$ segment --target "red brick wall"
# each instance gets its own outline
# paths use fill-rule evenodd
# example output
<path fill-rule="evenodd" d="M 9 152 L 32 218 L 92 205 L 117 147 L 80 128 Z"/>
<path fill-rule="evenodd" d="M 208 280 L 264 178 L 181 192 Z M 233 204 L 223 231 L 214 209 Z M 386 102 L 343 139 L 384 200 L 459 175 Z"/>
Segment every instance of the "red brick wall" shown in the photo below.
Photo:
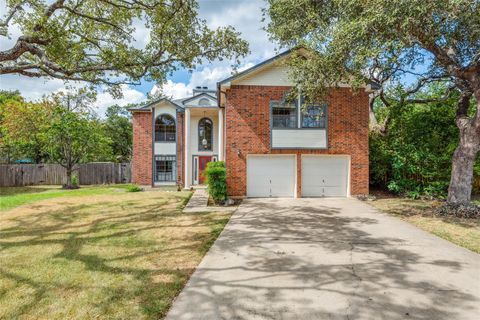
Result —
<path fill-rule="evenodd" d="M 184 149 L 184 122 L 185 114 L 182 112 L 177 112 L 177 184 L 183 187 L 184 185 Z"/>
<path fill-rule="evenodd" d="M 132 182 L 141 185 L 152 185 L 152 112 L 133 112 L 133 147 L 132 170 Z"/>
<path fill-rule="evenodd" d="M 362 90 L 354 93 L 348 88 L 340 88 L 332 89 L 327 99 L 328 103 L 328 150 L 270 150 L 270 119 L 269 105 L 271 100 L 280 100 L 290 87 L 260 86 L 237 86 L 233 85 L 226 93 L 226 154 L 228 193 L 232 196 L 246 196 L 246 155 L 251 154 L 296 154 L 298 175 L 297 182 L 297 196 L 301 195 L 300 154 L 334 154 L 351 155 L 351 169 L 350 193 L 353 195 L 368 194 L 369 182 L 368 139 L 368 94 Z M 240 149 L 240 155 L 236 154 Z"/>

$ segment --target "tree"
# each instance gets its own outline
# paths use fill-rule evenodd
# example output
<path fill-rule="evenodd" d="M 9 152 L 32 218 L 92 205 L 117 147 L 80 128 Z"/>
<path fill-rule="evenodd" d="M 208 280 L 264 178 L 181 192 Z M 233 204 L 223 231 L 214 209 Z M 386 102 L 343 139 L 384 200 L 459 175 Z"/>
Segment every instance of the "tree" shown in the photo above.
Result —
<path fill-rule="evenodd" d="M 133 134 L 132 130 L 131 115 L 126 108 L 133 107 L 131 106 L 121 107 L 117 105 L 109 106 L 106 112 L 106 118 L 104 122 L 104 128 L 106 136 L 110 139 L 111 143 L 110 144 L 112 151 L 113 160 L 119 162 L 129 162 L 131 158 L 132 148 L 132 140 Z"/>
<path fill-rule="evenodd" d="M 382 87 L 374 96 L 389 105 L 388 88 L 401 87 L 400 107 L 409 102 L 419 103 L 432 100 L 428 97 L 416 101 L 410 97 L 423 89 L 424 85 L 434 82 L 445 82 L 451 87 L 445 90 L 447 100 L 452 90 L 460 93 L 456 107 L 456 124 L 459 130 L 459 142 L 452 158 L 452 170 L 448 196 L 448 202 L 469 202 L 471 195 L 473 167 L 480 145 L 480 1 L 462 0 L 393 1 L 387 0 L 364 1 L 360 0 L 344 1 L 338 0 L 269 0 L 269 6 L 265 12 L 272 19 L 267 28 L 272 37 L 283 45 L 297 45 L 307 48 L 308 60 L 299 54 L 295 55 L 289 63 L 292 68 L 291 74 L 300 89 L 311 99 L 315 99 L 326 92 L 325 88 L 347 82 L 356 87 L 370 80 L 377 80 Z M 470 108 L 471 101 L 475 101 L 473 113 Z"/>
<path fill-rule="evenodd" d="M 217 59 L 237 59 L 248 52 L 248 45 L 232 27 L 210 29 L 205 21 L 197 16 L 198 3 L 194 0 L 57 0 L 53 1 L 41 0 L 6 0 L 7 9 L 0 23 L 0 36 L 7 38 L 13 34 L 12 29 L 17 28 L 20 34 L 13 45 L 0 51 L 0 74 L 18 74 L 30 77 L 51 77 L 66 80 L 79 80 L 97 84 L 105 84 L 117 89 L 119 84 L 137 83 L 143 78 L 163 83 L 167 75 L 180 67 L 192 69 L 203 60 L 211 61 Z"/>
<path fill-rule="evenodd" d="M 105 136 L 99 121 L 91 116 L 89 112 L 70 109 L 68 106 L 57 104 L 54 111 L 49 127 L 44 131 L 42 136 L 44 143 L 43 149 L 51 161 L 58 163 L 66 169 L 67 180 L 64 188 L 73 188 L 72 181 L 72 175 L 77 164 L 94 160 L 111 151 L 108 150 L 110 141 Z"/>
<path fill-rule="evenodd" d="M 389 107 L 381 106 L 375 109 L 376 115 L 379 120 L 383 120 L 388 115 L 390 119 L 389 130 L 383 134 L 377 131 L 371 131 L 370 136 L 370 183 L 375 186 L 412 197 L 426 196 L 433 197 L 444 197 L 447 191 L 451 170 L 451 158 L 458 143 L 458 129 L 455 124 L 455 108 L 458 97 L 458 92 L 445 101 L 416 104 L 408 104 L 403 109 L 395 105 Z M 418 99 L 430 98 L 443 96 L 446 86 L 436 85 L 426 86 L 425 91 L 412 97 Z M 477 168 L 476 175 L 480 173 Z"/>
<path fill-rule="evenodd" d="M 47 100 L 34 103 L 23 100 L 19 94 L 15 92 L 9 92 L 5 93 L 0 93 L 0 145 L 2 152 L 2 158 L 8 162 L 20 158 L 29 158 L 33 160 L 38 164 L 47 159 L 42 149 L 41 133 L 45 126 L 49 123 L 52 112 L 52 104 Z"/>

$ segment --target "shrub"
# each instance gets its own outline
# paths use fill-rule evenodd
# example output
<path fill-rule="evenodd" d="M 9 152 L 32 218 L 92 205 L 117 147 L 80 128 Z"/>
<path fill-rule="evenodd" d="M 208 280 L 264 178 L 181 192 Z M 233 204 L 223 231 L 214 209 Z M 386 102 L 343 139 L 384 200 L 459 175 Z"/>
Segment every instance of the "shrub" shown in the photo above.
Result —
<path fill-rule="evenodd" d="M 127 186 L 127 192 L 139 192 L 143 191 L 143 188 L 139 187 L 138 185 L 132 184 Z"/>
<path fill-rule="evenodd" d="M 226 200 L 227 196 L 226 171 L 225 162 L 221 161 L 215 162 L 209 162 L 205 171 L 208 185 L 208 191 L 210 195 L 216 203 L 222 202 Z"/>
<path fill-rule="evenodd" d="M 73 175 L 72 176 L 72 186 L 74 187 L 78 187 L 79 185 L 79 178 L 77 174 Z"/>
<path fill-rule="evenodd" d="M 373 186 L 412 198 L 442 198 L 446 196 L 450 179 L 452 155 L 458 143 L 458 129 L 455 124 L 456 96 L 446 101 L 404 106 L 393 106 L 389 109 L 390 123 L 386 134 L 370 133 L 370 181 Z M 375 111 L 381 124 L 382 120 L 384 109 L 379 108 Z M 476 175 L 480 175 L 480 157 L 475 168 Z M 439 92 L 445 89 L 432 87 L 432 93 Z"/>
<path fill-rule="evenodd" d="M 480 219 L 480 206 L 473 203 L 447 203 L 442 206 L 436 209 L 436 214 L 440 216 L 453 216 L 461 218 L 465 218 Z"/>

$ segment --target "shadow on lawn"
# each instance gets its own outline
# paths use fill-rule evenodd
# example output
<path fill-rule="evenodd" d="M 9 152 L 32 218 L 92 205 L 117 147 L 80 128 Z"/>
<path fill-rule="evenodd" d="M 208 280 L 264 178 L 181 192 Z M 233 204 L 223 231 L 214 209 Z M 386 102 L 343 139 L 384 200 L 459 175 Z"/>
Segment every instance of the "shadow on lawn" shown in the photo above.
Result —
<path fill-rule="evenodd" d="M 62 247 L 48 257 L 47 267 L 58 268 L 57 262 L 65 268 L 64 273 L 72 273 L 66 282 L 44 275 L 30 276 L 33 266 L 26 265 L 19 261 L 0 265 L 0 277 L 17 283 L 10 290 L 15 290 L 21 285 L 25 285 L 34 290 L 26 302 L 15 301 L 17 307 L 8 314 L 0 314 L 0 318 L 16 318 L 27 315 L 38 306 L 41 301 L 62 287 L 69 290 L 101 290 L 101 296 L 93 301 L 89 301 L 90 307 L 96 309 L 95 314 L 106 313 L 108 317 L 113 308 L 121 304 L 130 304 L 139 301 L 144 316 L 153 319 L 163 316 L 171 303 L 193 271 L 192 264 L 177 265 L 170 259 L 178 254 L 200 255 L 204 249 L 205 243 L 211 242 L 211 234 L 207 232 L 185 232 L 184 229 L 193 230 L 197 228 L 214 226 L 215 222 L 205 214 L 185 215 L 176 207 L 182 198 L 172 197 L 167 199 L 159 197 L 157 201 L 133 200 L 121 203 L 83 204 L 72 205 L 66 202 L 67 206 L 60 210 L 47 211 L 41 204 L 30 207 L 41 212 L 26 216 L 19 215 L 6 221 L 15 223 L 11 227 L 0 229 L 0 256 L 7 253 L 11 260 L 18 250 L 25 250 L 35 256 L 35 251 L 57 246 Z M 78 271 L 96 275 L 99 282 L 75 284 Z M 101 281 L 104 275 L 108 277 L 119 277 L 120 281 L 124 281 L 128 286 L 105 286 Z M 0 292 L 0 305 L 10 292 Z M 115 251 L 102 254 L 105 247 Z M 170 231 L 169 236 L 162 233 L 167 227 Z M 70 266 L 79 268 L 77 263 L 81 263 L 80 269 L 70 270 Z"/>
<path fill-rule="evenodd" d="M 479 299 L 471 290 L 460 288 L 447 280 L 463 272 L 465 263 L 451 259 L 437 258 L 414 248 L 408 239 L 397 237 L 398 233 L 372 233 L 368 231 L 383 226 L 373 214 L 342 213 L 343 209 L 332 206 L 309 206 L 307 199 L 305 205 L 286 207 L 284 202 L 272 200 L 246 200 L 211 250 L 224 259 L 222 264 L 205 264 L 194 275 L 175 316 L 181 315 L 186 319 L 244 319 L 253 316 L 264 319 L 401 319 L 410 317 L 416 319 L 465 319 L 464 311 L 473 314 Z M 437 272 L 448 279 L 433 276 Z M 184 304 L 195 306 L 189 309 Z M 296 252 L 301 247 L 304 251 Z"/>
<path fill-rule="evenodd" d="M 39 193 L 47 191 L 58 190 L 63 190 L 58 186 L 25 186 L 23 187 L 0 187 L 0 196 L 10 196 L 20 194 L 26 194 Z"/>

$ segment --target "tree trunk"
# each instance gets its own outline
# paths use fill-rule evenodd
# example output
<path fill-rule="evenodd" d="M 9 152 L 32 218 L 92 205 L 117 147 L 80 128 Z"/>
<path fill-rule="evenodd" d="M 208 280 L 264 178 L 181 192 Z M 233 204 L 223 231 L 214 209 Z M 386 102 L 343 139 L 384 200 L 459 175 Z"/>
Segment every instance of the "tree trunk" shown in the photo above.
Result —
<path fill-rule="evenodd" d="M 372 96 L 370 96 L 369 99 L 369 114 L 370 124 L 370 128 L 372 131 L 376 131 L 378 128 L 378 122 L 376 116 L 374 112 L 374 102 L 375 98 Z"/>
<path fill-rule="evenodd" d="M 71 168 L 67 168 L 66 171 L 66 183 L 64 188 L 67 189 L 71 189 L 73 188 L 72 183 L 72 170 Z"/>
<path fill-rule="evenodd" d="M 476 96 L 477 100 L 477 113 L 474 119 L 464 116 L 457 118 L 457 125 L 459 129 L 460 140 L 452 159 L 452 168 L 450 184 L 448 191 L 448 196 L 447 201 L 451 203 L 465 203 L 470 201 L 471 197 L 473 173 L 473 167 L 475 163 L 476 157 L 480 149 L 480 116 L 478 112 L 480 108 L 480 97 Z"/>

